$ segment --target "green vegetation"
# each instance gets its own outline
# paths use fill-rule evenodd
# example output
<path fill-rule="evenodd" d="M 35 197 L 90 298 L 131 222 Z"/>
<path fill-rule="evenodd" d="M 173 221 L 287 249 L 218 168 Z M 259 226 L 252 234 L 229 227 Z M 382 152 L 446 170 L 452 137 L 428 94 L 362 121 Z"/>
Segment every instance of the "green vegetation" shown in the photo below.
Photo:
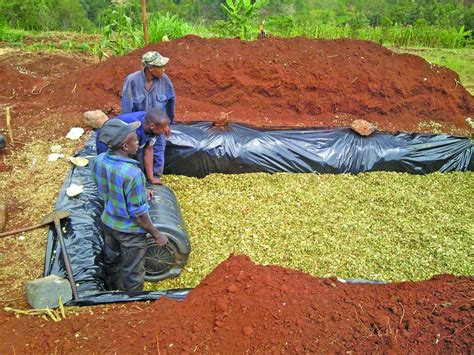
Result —
<path fill-rule="evenodd" d="M 42 31 L 55 30 L 65 31 L 68 30 L 78 31 L 85 30 L 92 30 L 94 26 L 87 18 L 83 7 L 80 2 L 73 0 L 0 0 L 0 27 L 7 25 L 10 27 L 31 30 L 44 30 Z"/>
<path fill-rule="evenodd" d="M 191 33 L 206 37 L 239 37 L 247 40 L 256 38 L 259 31 L 259 25 L 264 23 L 267 34 L 281 36 L 305 36 L 315 38 L 332 38 L 349 37 L 374 41 L 387 45 L 460 48 L 472 45 L 474 25 L 474 5 L 460 0 L 435 1 L 431 0 L 412 1 L 408 0 L 375 0 L 370 2 L 359 0 L 257 0 L 214 0 L 196 1 L 148 0 L 150 36 L 152 41 L 160 41 L 165 34 L 171 40 Z M 21 43 L 24 33 L 12 29 L 39 31 L 61 30 L 100 33 L 103 39 L 94 46 L 94 52 L 101 57 L 110 54 L 120 55 L 143 45 L 140 0 L 83 0 L 79 2 L 71 0 L 0 0 L 0 40 L 12 43 Z"/>
<path fill-rule="evenodd" d="M 185 22 L 179 17 L 176 15 L 171 15 L 167 12 L 164 16 L 159 13 L 154 13 L 149 18 L 149 38 L 151 43 L 162 41 L 163 37 L 166 36 L 171 40 L 182 37 L 189 34 L 194 34 L 204 38 L 213 37 L 209 29 L 202 25 Z"/>
<path fill-rule="evenodd" d="M 313 38 L 320 38 L 333 39 L 345 37 L 355 38 L 363 40 L 369 40 L 387 45 L 412 46 L 453 48 L 460 48 L 471 44 L 472 31 L 466 31 L 464 27 L 458 28 L 439 28 L 431 25 L 421 24 L 413 26 L 404 26 L 399 24 L 395 24 L 391 26 L 370 27 L 366 26 L 358 28 L 347 25 L 341 26 L 334 24 L 323 24 L 301 21 L 296 21 L 290 17 L 274 19 L 268 20 L 267 27 L 269 33 L 283 37 L 302 36 Z"/>
<path fill-rule="evenodd" d="M 474 204 L 474 173 L 464 172 L 444 174 L 438 173 L 422 176 L 383 172 L 354 175 L 275 174 L 211 175 L 203 179 L 172 176 L 166 176 L 166 182 L 176 193 L 188 228 L 193 250 L 186 269 L 178 279 L 147 285 L 155 288 L 193 287 L 231 253 L 243 253 L 250 256 L 255 262 L 285 266 L 304 271 L 317 276 L 335 275 L 344 278 L 362 278 L 392 281 L 425 279 L 440 273 L 470 275 L 474 274 L 474 260 L 471 250 L 474 243 Z"/>
<path fill-rule="evenodd" d="M 223 29 L 227 29 L 224 33 L 232 37 L 239 37 L 242 39 L 252 39 L 254 31 L 253 28 L 252 21 L 256 16 L 256 11 L 268 4 L 268 0 L 257 0 L 251 3 L 251 0 L 226 0 L 226 4 L 220 4 L 220 6 L 228 18 L 230 23 L 228 27 L 223 26 Z"/>

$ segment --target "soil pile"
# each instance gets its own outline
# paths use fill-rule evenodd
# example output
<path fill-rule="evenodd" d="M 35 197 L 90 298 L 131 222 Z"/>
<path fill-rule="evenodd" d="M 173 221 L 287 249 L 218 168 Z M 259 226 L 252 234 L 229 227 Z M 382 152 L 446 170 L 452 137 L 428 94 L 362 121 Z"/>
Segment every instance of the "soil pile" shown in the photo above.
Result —
<path fill-rule="evenodd" d="M 16 318 L 10 314 L 0 317 L 0 352 L 78 352 L 135 353 L 139 352 L 178 353 L 205 352 L 209 353 L 276 352 L 367 352 L 468 353 L 474 347 L 474 309 L 472 303 L 474 284 L 471 278 L 442 275 L 426 281 L 379 285 L 341 283 L 334 278 L 320 279 L 301 272 L 280 267 L 255 265 L 246 256 L 231 256 L 203 280 L 182 303 L 164 299 L 153 303 L 140 303 L 93 308 L 90 313 L 69 318 L 59 323 L 47 322 L 38 318 L 24 317 Z"/>
<path fill-rule="evenodd" d="M 8 103 L 16 99 L 17 97 L 22 96 L 29 95 L 34 86 L 36 82 L 42 83 L 41 81 L 25 72 L 21 72 L 19 68 L 10 63 L 4 61 L 0 61 L 0 79 L 2 83 L 0 87 L 0 103 Z"/>
<path fill-rule="evenodd" d="M 52 55 L 41 53 L 30 53 L 14 51 L 11 53 L 7 53 L 2 56 L 0 62 L 0 80 L 3 84 L 0 87 L 0 104 L 6 104 L 15 107 L 15 104 L 19 104 L 20 108 L 34 106 L 43 105 L 44 97 L 41 96 L 49 90 L 52 95 L 52 85 L 57 82 L 59 78 L 63 78 L 71 73 L 83 69 L 88 66 L 83 60 L 63 55 Z"/>
<path fill-rule="evenodd" d="M 123 80 L 129 74 L 141 68 L 140 59 L 144 51 L 155 50 L 171 58 L 166 70 L 174 84 L 177 95 L 177 119 L 186 121 L 208 119 L 215 120 L 227 113 L 230 121 L 244 122 L 262 126 L 337 126 L 361 117 L 378 124 L 379 128 L 394 130 L 415 130 L 420 121 L 432 120 L 450 126 L 467 129 L 465 118 L 474 115 L 474 98 L 461 85 L 457 74 L 448 69 L 430 64 L 420 57 L 404 54 L 397 54 L 376 43 L 349 39 L 331 40 L 318 40 L 303 38 L 271 38 L 249 42 L 232 39 L 202 39 L 193 35 L 172 41 L 154 44 L 123 57 L 115 57 L 72 74 L 50 89 L 50 105 L 57 106 L 67 104 L 80 107 L 81 110 L 102 109 L 109 113 L 118 113 Z"/>

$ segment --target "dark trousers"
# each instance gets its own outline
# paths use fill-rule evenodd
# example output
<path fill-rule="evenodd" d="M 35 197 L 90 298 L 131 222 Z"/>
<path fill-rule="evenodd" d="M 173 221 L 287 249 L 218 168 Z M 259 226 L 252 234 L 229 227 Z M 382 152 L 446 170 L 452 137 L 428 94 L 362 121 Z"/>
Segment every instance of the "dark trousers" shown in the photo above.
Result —
<path fill-rule="evenodd" d="M 130 234 L 114 230 L 106 226 L 103 226 L 105 239 L 105 265 L 107 272 L 107 284 L 110 290 L 143 291 L 145 271 L 144 265 L 145 261 L 144 257 L 147 249 L 146 234 Z"/>

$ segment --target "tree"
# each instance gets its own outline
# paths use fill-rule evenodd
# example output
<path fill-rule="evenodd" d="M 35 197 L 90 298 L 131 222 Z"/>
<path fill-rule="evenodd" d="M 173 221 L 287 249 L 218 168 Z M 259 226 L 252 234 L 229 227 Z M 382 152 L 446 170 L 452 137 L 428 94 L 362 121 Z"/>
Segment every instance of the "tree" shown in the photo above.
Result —
<path fill-rule="evenodd" d="M 50 9 L 46 0 L 2 0 L 0 3 L 0 12 L 9 26 L 19 28 L 30 30 L 43 30 L 51 28 L 51 23 L 49 15 Z"/>
<path fill-rule="evenodd" d="M 465 12 L 463 21 L 464 23 L 466 31 L 467 30 L 472 30 L 474 33 L 474 4 Z"/>
<path fill-rule="evenodd" d="M 85 12 L 80 3 L 75 0 L 51 0 L 50 8 L 55 10 L 54 11 L 50 11 L 55 23 L 54 29 L 67 30 L 88 30 L 92 29 L 92 25 L 90 21 L 86 18 Z"/>
<path fill-rule="evenodd" d="M 111 7 L 111 0 L 81 0 L 81 5 L 85 12 L 86 17 L 96 26 L 100 28 L 102 26 L 103 16 L 104 11 Z"/>

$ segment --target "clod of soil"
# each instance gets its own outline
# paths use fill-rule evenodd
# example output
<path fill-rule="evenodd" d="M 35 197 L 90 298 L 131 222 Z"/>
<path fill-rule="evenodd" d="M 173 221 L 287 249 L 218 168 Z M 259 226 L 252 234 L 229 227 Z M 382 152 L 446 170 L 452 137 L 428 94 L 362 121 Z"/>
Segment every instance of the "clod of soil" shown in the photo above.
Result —
<path fill-rule="evenodd" d="M 208 353 L 279 352 L 365 352 L 470 353 L 474 344 L 474 310 L 472 303 L 474 285 L 472 278 L 441 275 L 426 281 L 397 283 L 382 285 L 341 283 L 336 278 L 320 279 L 301 272 L 280 267 L 256 265 L 247 256 L 231 256 L 206 277 L 182 303 L 165 299 L 152 303 L 140 303 L 94 308 L 87 313 L 67 318 L 60 323 L 48 322 L 38 318 L 24 317 L 17 318 L 9 313 L 0 316 L 0 352 L 68 352 L 72 350 L 76 352 L 134 353 L 139 352 L 177 353 L 204 352 Z"/>
<path fill-rule="evenodd" d="M 356 120 L 354 120 L 351 124 L 351 129 L 360 135 L 364 136 L 368 136 L 372 134 L 375 130 L 375 126 L 371 123 L 367 121 L 360 119 Z"/>

